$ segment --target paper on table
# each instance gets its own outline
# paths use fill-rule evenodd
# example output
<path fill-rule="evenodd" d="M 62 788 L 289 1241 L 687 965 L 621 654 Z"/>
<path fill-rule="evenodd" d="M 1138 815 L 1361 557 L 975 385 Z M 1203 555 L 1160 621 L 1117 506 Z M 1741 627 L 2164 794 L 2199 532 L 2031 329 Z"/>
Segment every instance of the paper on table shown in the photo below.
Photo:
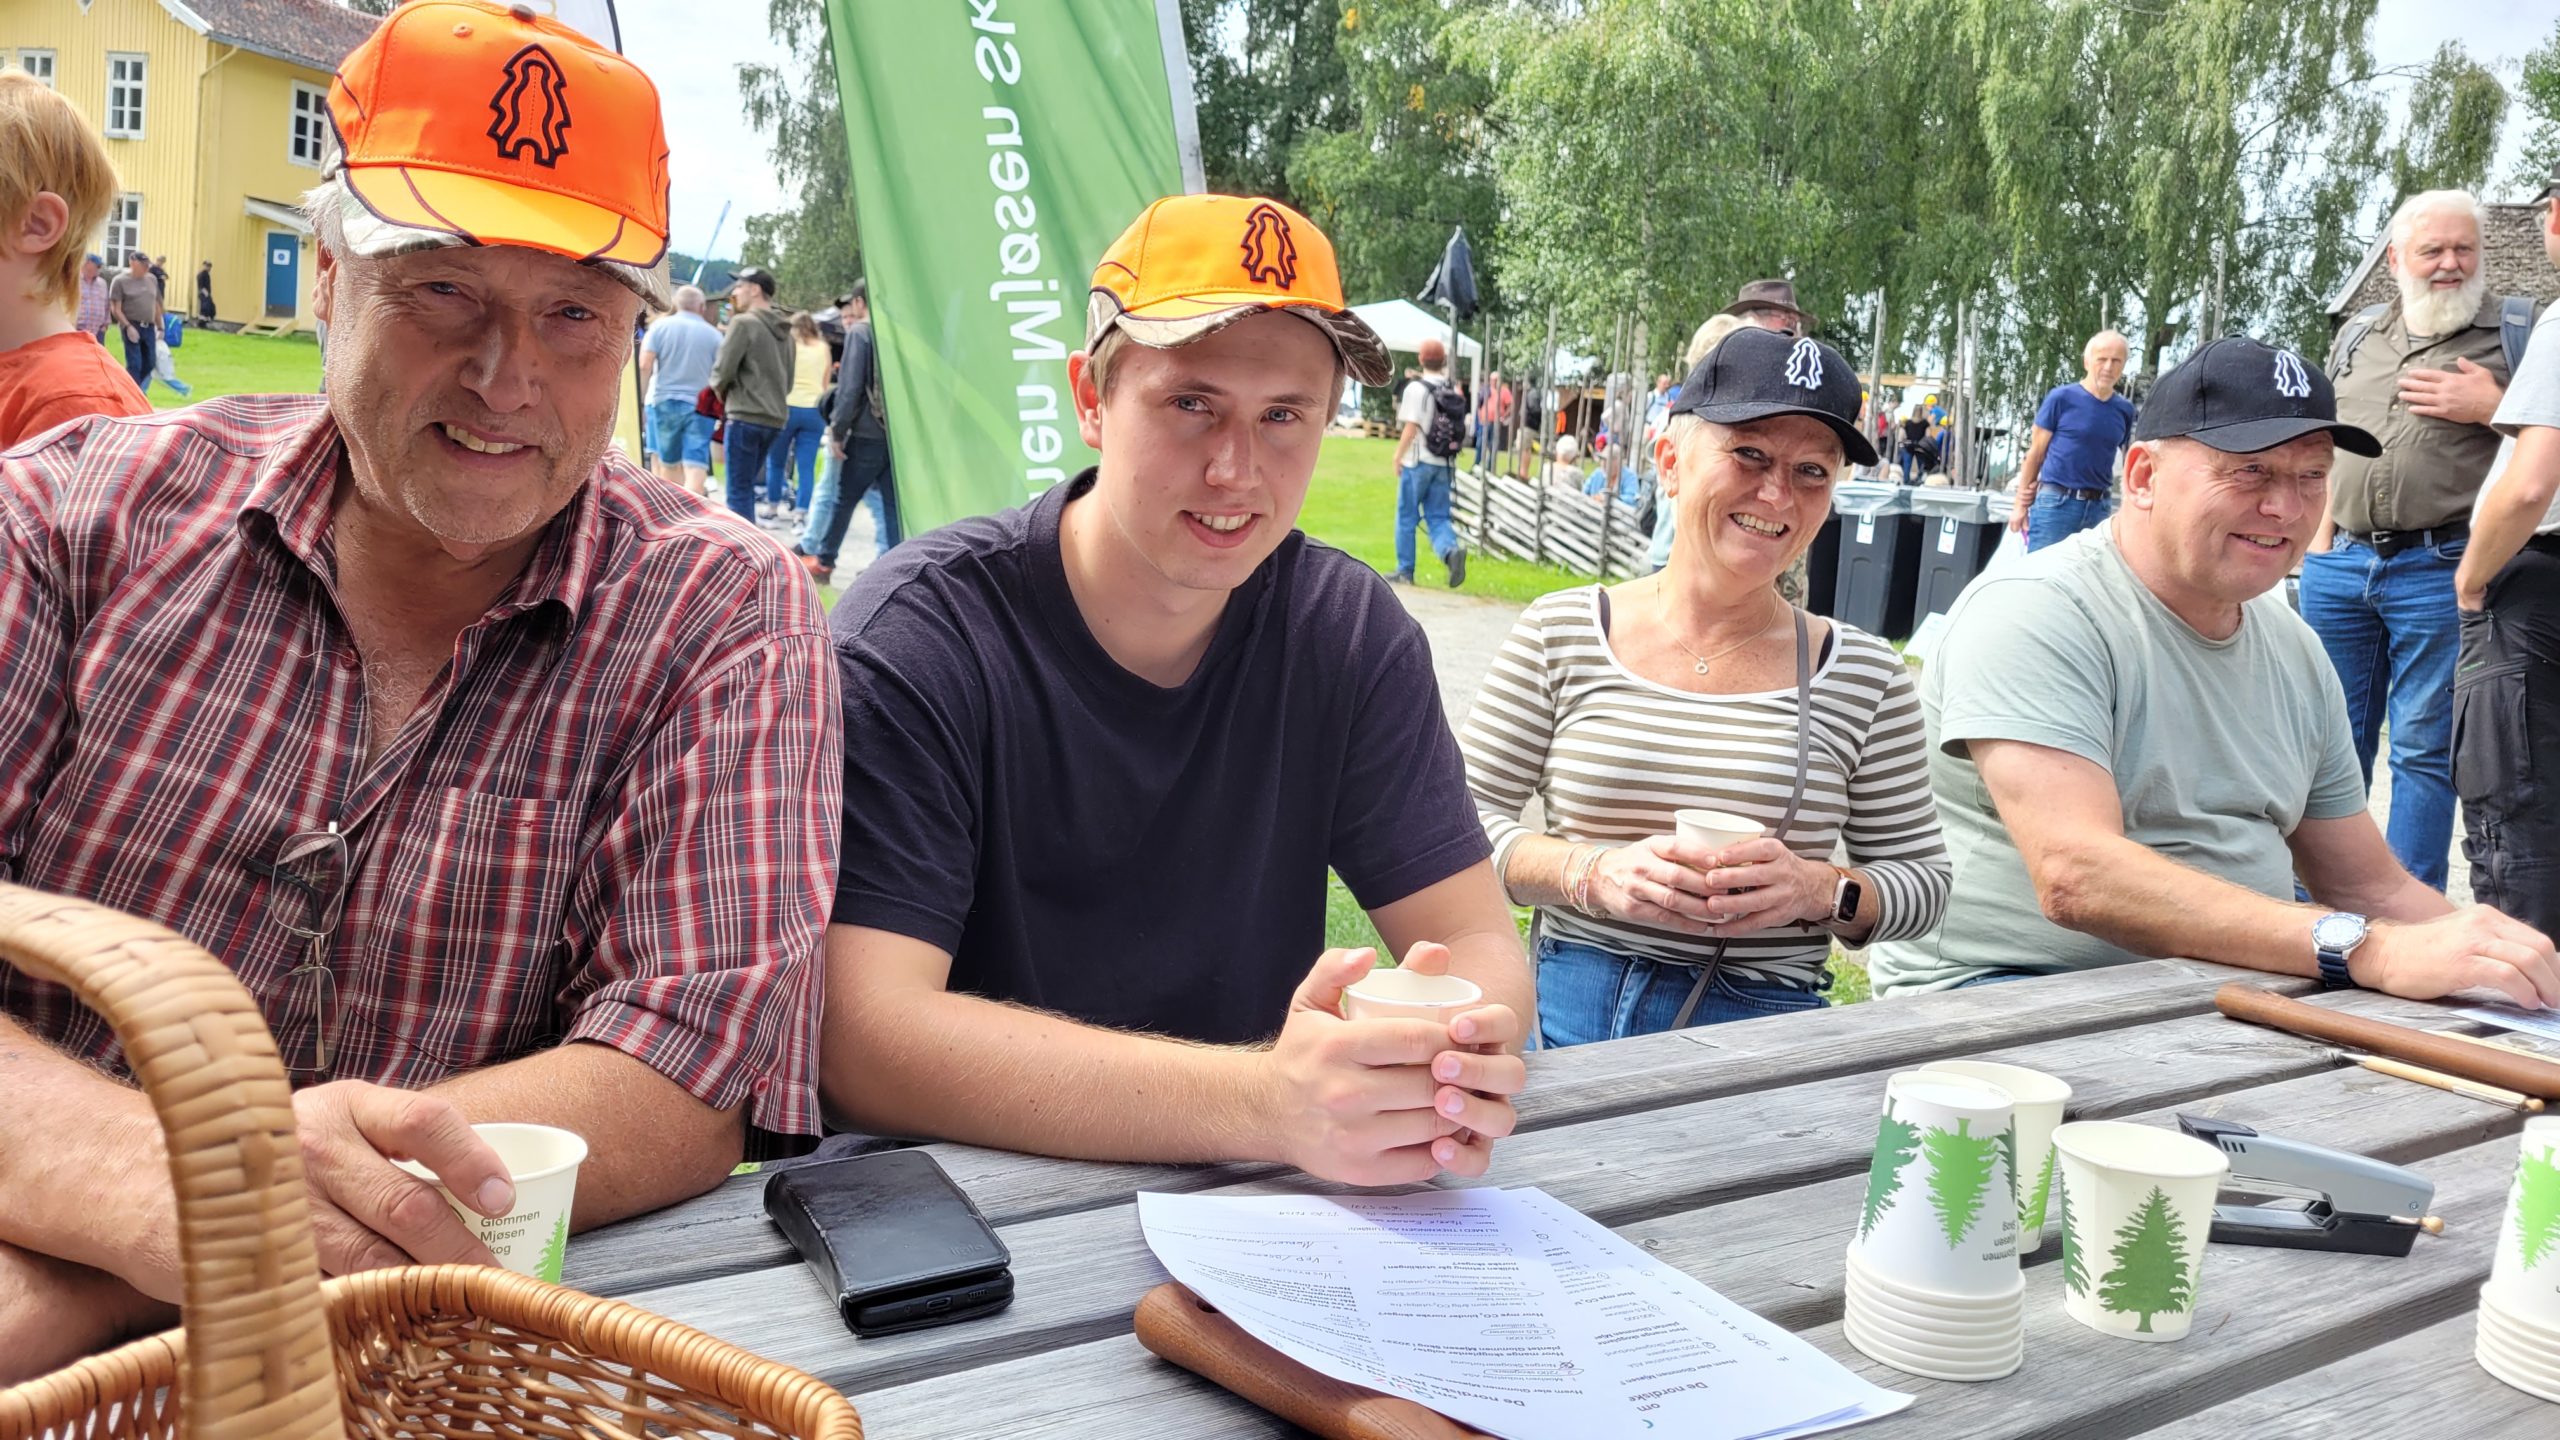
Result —
<path fill-rule="evenodd" d="M 2476 1006 L 2458 1010 L 2453 1013 L 2512 1030 L 2560 1041 L 2560 1014 L 2551 1011 L 2531 1012 L 2507 1006 Z"/>
<path fill-rule="evenodd" d="M 1478 1189 L 1391 1196 L 1233 1198 L 1141 1193 L 1138 1208 L 1151 1247 L 1170 1272 L 1260 1340 L 1324 1373 L 1406 1398 L 1510 1440 L 1598 1440 L 1670 1433 L 1716 1440 L 1802 1435 L 1902 1409 L 1911 1398 L 1868 1385 L 1814 1349 L 1622 1241 L 1542 1192 Z"/>

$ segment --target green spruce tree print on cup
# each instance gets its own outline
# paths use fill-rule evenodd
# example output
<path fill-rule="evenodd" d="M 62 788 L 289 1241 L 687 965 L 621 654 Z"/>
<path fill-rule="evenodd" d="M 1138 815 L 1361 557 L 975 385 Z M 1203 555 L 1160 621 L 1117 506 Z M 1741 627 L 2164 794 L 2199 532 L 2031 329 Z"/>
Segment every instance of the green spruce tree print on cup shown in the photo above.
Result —
<path fill-rule="evenodd" d="M 2538 1155 L 2528 1151 L 2521 1155 L 2514 1209 L 2522 1265 L 2528 1269 L 2535 1267 L 2560 1244 L 2560 1162 L 2560 1151 L 2547 1150 Z"/>
<path fill-rule="evenodd" d="M 564 1213 L 557 1221 L 554 1233 L 537 1259 L 535 1273 L 537 1278 L 555 1284 L 560 1282 L 563 1271 L 567 1230 L 567 1217 Z"/>
<path fill-rule="evenodd" d="M 2063 1234 L 2062 1266 L 2064 1283 L 2072 1294 L 2086 1296 L 2090 1288 L 2088 1278 L 2071 1212 L 2071 1191 L 2067 1181 L 2061 1188 L 2059 1221 Z"/>
<path fill-rule="evenodd" d="M 2022 1235 L 2031 1235 L 2040 1232 L 2044 1227 L 2049 1199 L 2056 1175 L 2056 1149 L 2048 1143 L 2034 1191 L 2022 1200 L 2020 1225 Z"/>
<path fill-rule="evenodd" d="M 1920 1151 L 1921 1129 L 1895 1118 L 1889 1099 L 1881 1121 L 1862 1213 L 1859 1235 L 1862 1240 L 1868 1236 L 1901 1187 L 1901 1174 Z"/>
<path fill-rule="evenodd" d="M 2014 1122 L 1999 1135 L 2001 1152 L 2009 1180 L 2015 1213 L 2023 1214 L 2025 1197 L 2022 1191 L 2023 1181 L 2020 1176 L 2018 1164 L 2016 1128 Z"/>
<path fill-rule="evenodd" d="M 1959 1119 L 1955 1131 L 1931 1129 L 1922 1147 L 1930 1166 L 1929 1184 L 1931 1199 L 1951 1250 L 1961 1247 L 1963 1236 L 1978 1215 L 2002 1146 L 2003 1136 L 1975 1136 L 1970 1133 L 1971 1119 Z"/>
<path fill-rule="evenodd" d="M 2110 1312 L 2139 1314 L 2138 1333 L 2151 1333 L 2153 1314 L 2184 1312 L 2193 1297 L 2182 1228 L 2163 1191 L 2155 1186 L 2144 1203 L 2117 1233 L 2109 1268 L 2099 1284 L 2100 1305 Z"/>

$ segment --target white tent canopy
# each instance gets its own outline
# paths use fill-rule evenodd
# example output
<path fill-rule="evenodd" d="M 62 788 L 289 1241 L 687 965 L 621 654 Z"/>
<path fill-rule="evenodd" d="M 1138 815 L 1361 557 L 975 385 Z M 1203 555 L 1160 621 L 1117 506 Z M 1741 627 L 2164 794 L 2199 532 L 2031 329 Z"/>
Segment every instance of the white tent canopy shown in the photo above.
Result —
<path fill-rule="evenodd" d="M 1376 332 L 1391 352 L 1416 353 L 1423 339 L 1437 339 L 1446 345 L 1450 335 L 1450 325 L 1446 314 L 1436 314 L 1409 300 L 1395 299 L 1351 307 L 1354 314 Z M 1480 342 L 1460 334 L 1457 346 L 1458 358 L 1467 361 L 1479 359 L 1481 354 Z"/>

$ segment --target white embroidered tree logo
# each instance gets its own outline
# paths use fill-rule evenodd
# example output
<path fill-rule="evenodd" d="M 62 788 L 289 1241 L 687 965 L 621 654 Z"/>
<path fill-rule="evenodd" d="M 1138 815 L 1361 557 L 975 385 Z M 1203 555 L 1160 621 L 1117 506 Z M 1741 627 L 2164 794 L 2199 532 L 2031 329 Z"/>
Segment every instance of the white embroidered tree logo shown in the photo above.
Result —
<path fill-rule="evenodd" d="M 1788 382 L 1800 388 L 1811 390 L 1818 389 L 1822 382 L 1822 365 L 1820 347 L 1813 338 L 1807 337 L 1798 340 L 1791 352 L 1786 372 Z"/>
<path fill-rule="evenodd" d="M 2280 350 L 2275 353 L 2274 381 L 2278 394 L 2290 398 L 2307 398 L 2311 393 L 2311 384 L 2307 370 L 2301 359 L 2290 351 Z"/>

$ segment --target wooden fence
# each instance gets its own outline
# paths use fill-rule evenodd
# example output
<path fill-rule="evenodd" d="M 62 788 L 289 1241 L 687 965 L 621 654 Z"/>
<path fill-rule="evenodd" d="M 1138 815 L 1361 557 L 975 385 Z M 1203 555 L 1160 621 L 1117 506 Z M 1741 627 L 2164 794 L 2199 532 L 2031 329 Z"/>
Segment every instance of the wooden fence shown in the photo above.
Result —
<path fill-rule="evenodd" d="M 1615 501 L 1566 491 L 1527 479 L 1464 470 L 1454 479 L 1453 520 L 1471 549 L 1554 565 L 1582 575 L 1625 578 L 1649 573 L 1650 531 L 1637 526 L 1635 509 Z"/>

